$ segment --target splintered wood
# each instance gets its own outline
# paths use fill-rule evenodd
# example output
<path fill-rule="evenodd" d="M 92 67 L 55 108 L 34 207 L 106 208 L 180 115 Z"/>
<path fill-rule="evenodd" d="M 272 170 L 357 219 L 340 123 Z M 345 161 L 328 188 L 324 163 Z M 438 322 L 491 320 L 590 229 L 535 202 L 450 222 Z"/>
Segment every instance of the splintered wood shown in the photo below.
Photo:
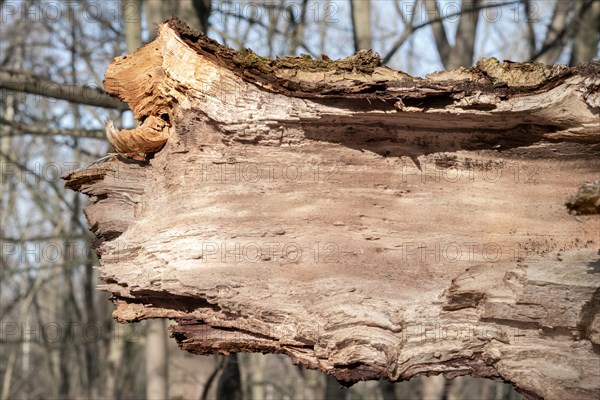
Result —
<path fill-rule="evenodd" d="M 286 354 L 297 363 L 320 370 L 347 384 L 366 379 L 405 380 L 420 374 L 470 375 L 509 381 L 528 398 L 580 399 L 600 397 L 600 262 L 598 254 L 599 214 L 571 216 L 564 203 L 583 184 L 600 178 L 600 63 L 574 68 L 481 60 L 472 68 L 436 73 L 423 80 L 383 67 L 378 56 L 366 51 L 336 62 L 292 56 L 270 61 L 248 50 L 240 54 L 190 30 L 174 18 L 161 26 L 156 40 L 128 56 L 115 59 L 106 72 L 105 90 L 128 103 L 142 125 L 134 131 L 111 131 L 120 151 L 148 153 L 149 161 L 141 162 L 120 158 L 66 175 L 67 187 L 89 195 L 93 204 L 85 209 L 101 265 L 102 288 L 113 293 L 116 320 L 127 323 L 156 317 L 176 319 L 172 334 L 184 350 L 199 354 L 247 351 Z"/>

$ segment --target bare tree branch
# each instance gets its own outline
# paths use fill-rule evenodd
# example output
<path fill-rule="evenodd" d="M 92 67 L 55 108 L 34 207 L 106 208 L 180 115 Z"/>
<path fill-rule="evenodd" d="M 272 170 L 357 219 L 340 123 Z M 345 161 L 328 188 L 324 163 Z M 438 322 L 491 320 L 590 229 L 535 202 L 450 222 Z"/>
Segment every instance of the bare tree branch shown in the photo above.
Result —
<path fill-rule="evenodd" d="M 18 131 L 20 135 L 49 136 L 53 136 L 58 135 L 63 136 L 82 137 L 102 140 L 106 140 L 106 135 L 104 129 L 76 130 L 55 128 L 33 124 L 27 124 L 15 122 L 11 122 L 1 117 L 0 118 L 0 124 Z M 9 129 L 4 128 L 0 130 L 0 137 L 4 137 L 15 136 Z"/>
<path fill-rule="evenodd" d="M 408 38 L 411 34 L 417 31 L 434 23 L 440 22 L 446 19 L 461 15 L 463 13 L 463 9 L 461 11 L 438 17 L 439 18 L 430 18 L 429 20 L 417 25 L 410 27 L 408 34 L 406 34 L 408 28 L 405 28 L 405 32 L 393 45 L 386 55 L 382 57 L 382 61 L 385 65 L 389 61 Z M 509 2 L 500 4 L 496 3 L 491 3 L 482 5 L 471 10 L 474 11 L 478 11 L 489 8 L 504 7 L 520 3 L 522 0 L 517 0 Z M 414 16 L 414 9 L 413 14 Z"/>
<path fill-rule="evenodd" d="M 588 0 L 583 3 L 579 9 L 578 16 L 573 16 L 568 23 L 562 19 L 563 8 L 566 7 L 565 4 L 557 5 L 543 45 L 537 53 L 531 57 L 531 61 L 536 61 L 548 64 L 552 64 L 556 62 L 568 40 L 575 35 L 578 26 L 578 22 L 582 16 L 586 14 L 595 0 Z M 556 3 L 563 3 L 561 0 Z"/>
<path fill-rule="evenodd" d="M 433 19 L 431 25 L 438 51 L 443 64 L 447 69 L 454 69 L 460 66 L 470 66 L 473 58 L 475 37 L 478 19 L 480 0 L 474 0 L 472 4 L 467 8 L 466 2 L 462 2 L 460 18 L 458 24 L 455 40 L 455 46 L 450 46 L 442 20 L 436 0 L 425 0 L 425 4 L 429 11 L 433 13 Z"/>
<path fill-rule="evenodd" d="M 445 29 L 442 23 L 443 19 L 440 13 L 436 0 L 425 0 L 424 4 L 428 10 L 428 13 L 432 13 L 433 17 L 430 21 L 431 27 L 434 37 L 437 49 L 443 64 L 446 66 L 450 53 L 452 49 L 448 40 Z"/>
<path fill-rule="evenodd" d="M 453 69 L 463 66 L 471 66 L 473 60 L 475 44 L 476 33 L 479 17 L 479 10 L 480 0 L 473 0 L 471 3 L 463 2 L 461 9 L 463 12 L 458 23 L 455 44 L 452 48 L 446 68 Z"/>
<path fill-rule="evenodd" d="M 303 0 L 302 2 L 300 14 L 298 17 L 298 21 L 296 21 L 293 11 L 293 8 L 290 7 L 288 10 L 290 22 L 292 33 L 290 43 L 290 48 L 289 50 L 290 54 L 296 54 L 296 51 L 302 39 L 303 34 L 306 22 L 306 13 L 308 5 L 308 0 Z"/>
<path fill-rule="evenodd" d="M 524 9 L 525 9 L 526 26 L 526 30 L 527 38 L 529 49 L 529 54 L 530 58 L 535 54 L 536 48 L 536 41 L 535 32 L 533 26 L 533 21 L 530 17 L 532 10 L 532 6 L 530 0 L 523 0 Z"/>
<path fill-rule="evenodd" d="M 412 34 L 415 30 L 415 27 L 413 26 L 413 22 L 416 14 L 415 11 L 418 6 L 420 0 L 416 0 L 413 6 L 410 21 L 407 21 L 402 11 L 398 6 L 397 10 L 401 17 L 404 22 L 404 30 L 402 36 L 395 42 L 393 46 L 388 52 L 383 59 L 383 63 L 386 64 L 393 56 L 397 51 Z"/>
<path fill-rule="evenodd" d="M 600 42 L 600 2 L 596 1 L 591 4 L 587 12 L 582 13 L 581 8 L 585 7 L 586 3 L 577 3 L 576 9 L 578 24 L 578 29 L 574 36 L 572 54 L 571 52 L 570 66 L 575 66 L 581 63 L 598 58 L 598 45 Z"/>
<path fill-rule="evenodd" d="M 547 51 L 541 52 L 536 57 L 538 61 L 548 64 L 552 64 L 555 63 L 559 56 L 566 41 L 565 33 L 565 29 L 567 25 L 567 16 L 572 5 L 572 1 L 560 1 L 556 1 L 555 7 L 550 24 L 546 33 L 542 47 Z"/>
<path fill-rule="evenodd" d="M 266 29 L 269 34 L 271 32 L 276 33 L 285 37 L 289 37 L 291 33 L 287 32 L 283 32 L 276 28 L 274 24 L 269 25 L 258 19 L 250 17 L 243 15 L 239 15 L 235 13 L 221 11 L 221 14 L 225 16 L 230 16 L 236 18 L 238 18 L 257 25 Z M 317 57 L 316 53 L 309 48 L 307 44 L 303 41 L 299 41 L 298 45 L 306 51 L 311 57 L 316 58 Z"/>
<path fill-rule="evenodd" d="M 30 74 L 22 72 L 10 70 L 0 69 L 0 89 L 3 89 L 40 95 L 82 104 L 100 107 L 116 109 L 122 111 L 130 109 L 126 104 L 118 100 L 107 95 L 102 89 L 84 85 L 73 85 L 58 83 Z"/>

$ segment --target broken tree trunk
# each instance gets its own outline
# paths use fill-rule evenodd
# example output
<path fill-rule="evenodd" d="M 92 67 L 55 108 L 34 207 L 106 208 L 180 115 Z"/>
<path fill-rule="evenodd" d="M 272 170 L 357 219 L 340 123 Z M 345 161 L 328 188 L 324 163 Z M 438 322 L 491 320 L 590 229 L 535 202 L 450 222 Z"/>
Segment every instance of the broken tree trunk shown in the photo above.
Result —
<path fill-rule="evenodd" d="M 268 60 L 249 51 L 238 53 L 192 31 L 176 19 L 161 25 L 157 39 L 129 56 L 117 58 L 107 69 L 105 90 L 128 103 L 142 125 L 132 131 L 111 130 L 111 140 L 120 153 L 149 153 L 148 160 L 140 162 L 119 157 L 67 175 L 67 186 L 90 196 L 93 204 L 85 209 L 101 262 L 102 288 L 114 294 L 116 320 L 127 323 L 148 318 L 171 318 L 177 321 L 171 332 L 184 350 L 199 354 L 247 351 L 288 354 L 296 363 L 325 372 L 348 384 L 365 379 L 405 380 L 420 374 L 470 375 L 508 381 L 529 398 L 583 399 L 600 396 L 600 262 L 598 256 L 599 215 L 571 216 L 563 202 L 584 183 L 597 180 L 600 163 L 600 63 L 573 68 L 481 60 L 473 68 L 433 74 L 422 80 L 381 66 L 379 58 L 367 51 L 339 61 L 317 61 L 304 57 Z"/>

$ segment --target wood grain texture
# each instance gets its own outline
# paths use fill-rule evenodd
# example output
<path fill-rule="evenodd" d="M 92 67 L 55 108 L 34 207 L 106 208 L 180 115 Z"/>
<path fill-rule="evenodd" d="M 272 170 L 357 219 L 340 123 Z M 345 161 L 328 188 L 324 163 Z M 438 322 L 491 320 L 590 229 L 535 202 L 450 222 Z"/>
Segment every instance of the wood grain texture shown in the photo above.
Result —
<path fill-rule="evenodd" d="M 164 139 L 148 163 L 118 159 L 67 175 L 67 186 L 91 196 L 93 204 L 86 211 L 101 262 L 102 289 L 112 292 L 116 307 L 114 316 L 120 323 L 160 317 L 178 321 L 171 333 L 183 349 L 198 354 L 250 351 L 288 354 L 295 362 L 322 371 L 348 384 L 365 379 L 405 380 L 420 374 L 471 375 L 512 382 L 528 398 L 587 399 L 600 396 L 600 261 L 598 255 L 599 215 L 570 216 L 563 202 L 583 184 L 598 179 L 600 167 L 600 65 L 595 63 L 573 68 L 481 60 L 474 68 L 438 73 L 422 80 L 381 66 L 377 56 L 367 52 L 336 62 L 291 58 L 268 60 L 249 52 L 239 54 L 189 30 L 180 21 L 171 20 L 161 27 L 157 39 L 132 55 L 114 60 L 106 73 L 106 90 L 129 104 L 138 119 L 148 121 L 149 143 Z M 128 150 L 139 151 L 141 134 Z M 118 139 L 126 147 L 126 133 Z"/>

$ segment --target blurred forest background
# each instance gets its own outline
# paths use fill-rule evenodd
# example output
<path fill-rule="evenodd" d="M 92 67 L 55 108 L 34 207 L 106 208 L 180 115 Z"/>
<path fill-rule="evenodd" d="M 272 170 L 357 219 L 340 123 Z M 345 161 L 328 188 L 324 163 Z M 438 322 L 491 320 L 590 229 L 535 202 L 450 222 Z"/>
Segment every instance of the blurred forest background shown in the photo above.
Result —
<path fill-rule="evenodd" d="M 218 41 L 236 49 L 251 48 L 259 54 L 272 57 L 305 54 L 318 58 L 325 54 L 334 59 L 347 56 L 360 49 L 374 49 L 386 65 L 419 76 L 438 70 L 469 66 L 482 57 L 574 65 L 597 58 L 600 35 L 600 0 L 275 0 L 263 1 L 203 0 L 134 0 L 18 1 L 0 0 L 0 162 L 1 172 L 0 371 L 1 399 L 69 398 L 245 399 L 520 399 L 508 384 L 466 377 L 446 380 L 442 377 L 422 377 L 404 383 L 364 382 L 345 390 L 322 374 L 292 365 L 287 358 L 271 355 L 192 356 L 180 350 L 168 336 L 167 321 L 148 321 L 133 325 L 117 325 L 111 318 L 112 305 L 107 294 L 97 290 L 97 259 L 90 246 L 91 236 L 82 211 L 88 199 L 64 188 L 59 176 L 107 154 L 103 123 L 110 118 L 123 128 L 135 124 L 127 107 L 102 93 L 103 72 L 114 57 L 127 54 L 156 37 L 156 25 L 174 14 Z"/>

